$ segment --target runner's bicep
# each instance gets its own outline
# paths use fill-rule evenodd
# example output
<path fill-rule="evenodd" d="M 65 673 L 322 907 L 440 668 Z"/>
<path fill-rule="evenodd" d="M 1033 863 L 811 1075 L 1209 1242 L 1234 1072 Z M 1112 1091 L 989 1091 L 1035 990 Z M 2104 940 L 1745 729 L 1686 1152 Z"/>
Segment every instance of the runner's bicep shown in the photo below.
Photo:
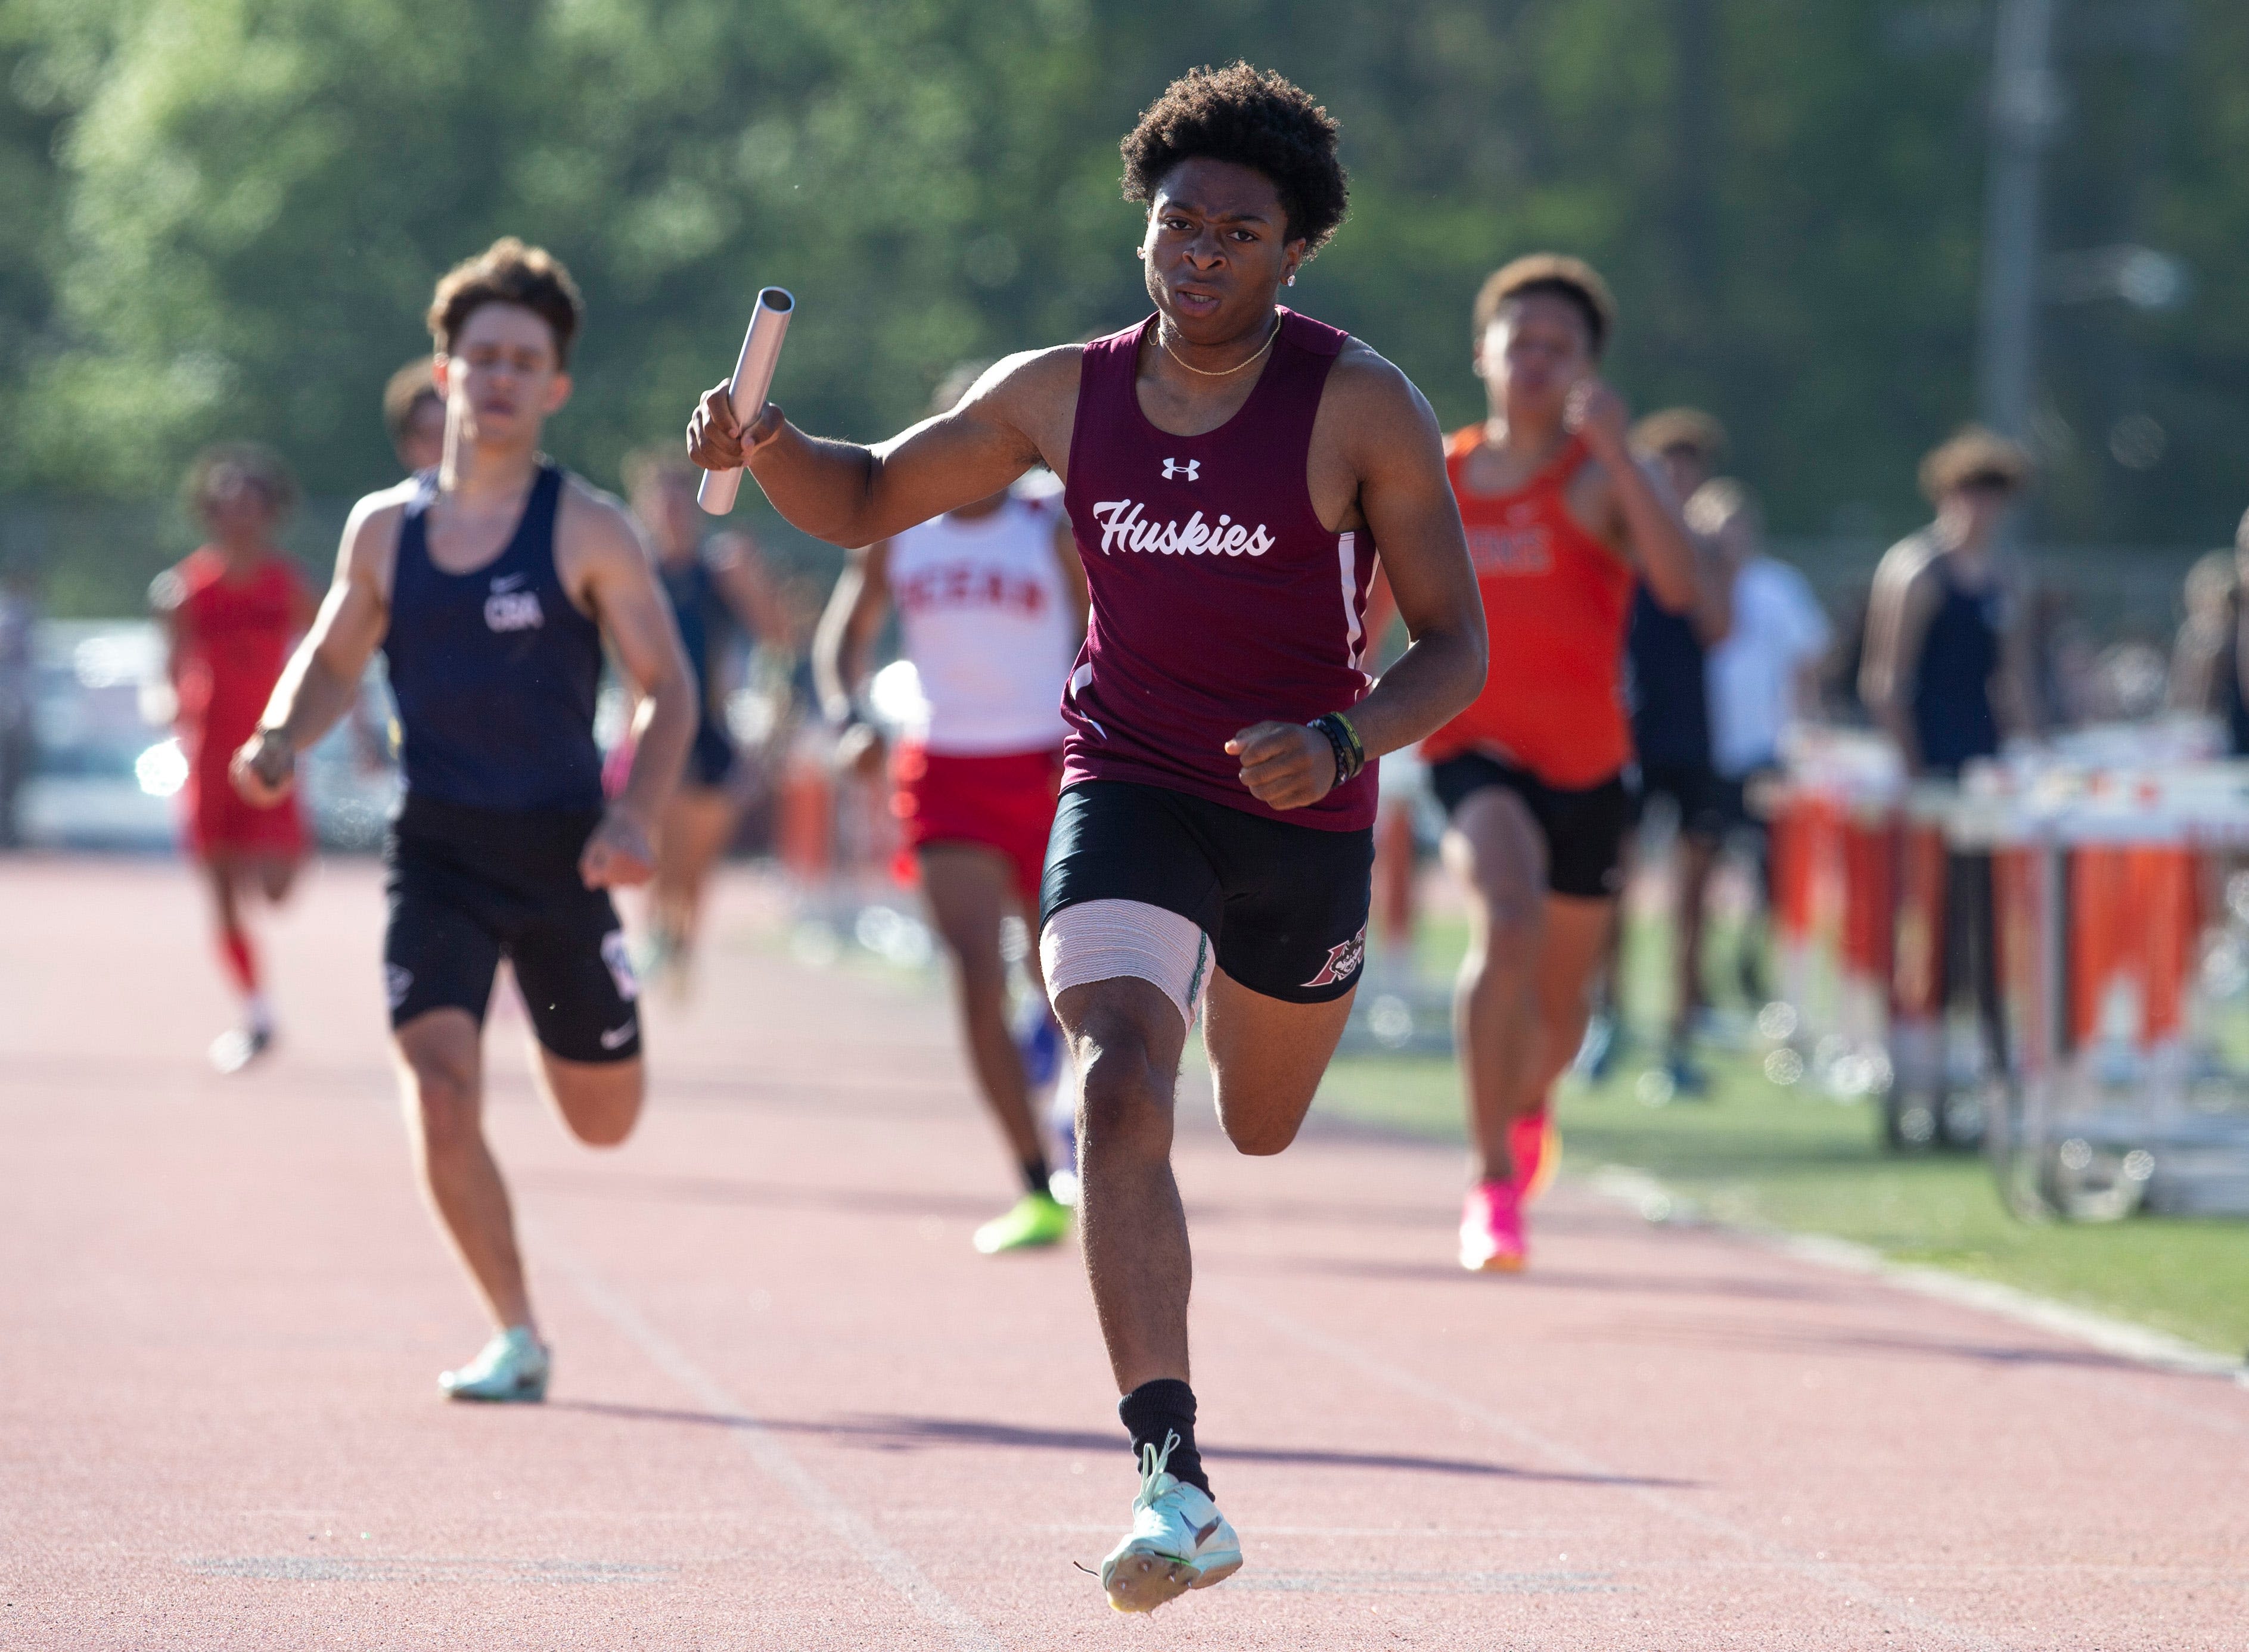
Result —
<path fill-rule="evenodd" d="M 1481 634 L 1482 612 L 1460 513 L 1432 430 L 1426 455 L 1401 456 L 1388 464 L 1371 468 L 1361 486 L 1361 504 L 1369 538 L 1379 546 L 1390 604 L 1414 637 L 1471 620 Z"/>
<path fill-rule="evenodd" d="M 988 400 L 964 403 L 951 412 L 930 418 L 870 449 L 873 463 L 869 483 L 866 521 L 884 538 L 924 521 L 1003 491 L 1040 461 L 1037 447 Z"/>
<path fill-rule="evenodd" d="M 355 687 L 384 636 L 388 622 L 388 562 L 395 552 L 395 513 L 361 509 L 346 525 L 332 584 L 314 611 L 299 648 L 341 681 Z"/>
<path fill-rule="evenodd" d="M 1459 509 L 1444 463 L 1442 435 L 1434 411 L 1411 381 L 1393 371 L 1376 385 L 1372 415 L 1353 422 L 1365 436 L 1359 460 L 1358 504 L 1368 538 L 1378 551 L 1391 603 L 1414 638 L 1436 631 L 1472 627 L 1481 642 L 1483 628 L 1482 609 Z"/>
<path fill-rule="evenodd" d="M 385 629 L 385 616 L 380 603 L 363 585 L 340 582 L 330 589 L 316 611 L 300 646 L 325 668 L 345 682 L 356 685 L 382 641 Z"/>

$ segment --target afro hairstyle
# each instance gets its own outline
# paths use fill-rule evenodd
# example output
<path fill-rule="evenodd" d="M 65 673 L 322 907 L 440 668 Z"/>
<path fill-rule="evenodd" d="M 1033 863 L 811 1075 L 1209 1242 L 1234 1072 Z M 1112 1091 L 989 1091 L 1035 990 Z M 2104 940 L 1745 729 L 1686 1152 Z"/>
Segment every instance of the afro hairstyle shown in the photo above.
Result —
<path fill-rule="evenodd" d="M 1274 182 L 1286 216 L 1288 236 L 1305 240 L 1309 251 L 1317 251 L 1344 222 L 1348 208 L 1348 176 L 1337 154 L 1338 123 L 1309 94 L 1280 75 L 1239 61 L 1222 68 L 1198 67 L 1173 82 L 1146 110 L 1119 146 L 1124 159 L 1123 191 L 1125 200 L 1146 206 L 1174 168 L 1188 159 L 1207 158 L 1238 164 L 1259 172 Z"/>

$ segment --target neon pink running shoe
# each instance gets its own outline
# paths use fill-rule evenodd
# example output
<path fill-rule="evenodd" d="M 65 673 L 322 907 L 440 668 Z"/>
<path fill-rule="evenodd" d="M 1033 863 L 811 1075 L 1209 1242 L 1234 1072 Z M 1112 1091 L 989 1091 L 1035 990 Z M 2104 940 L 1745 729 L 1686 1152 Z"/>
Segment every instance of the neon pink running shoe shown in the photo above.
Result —
<path fill-rule="evenodd" d="M 1462 1266 L 1470 1271 L 1518 1272 L 1524 1266 L 1527 1247 L 1523 1228 L 1521 1201 L 1515 1183 L 1487 1180 L 1471 1187 L 1465 1202 L 1460 1234 Z"/>
<path fill-rule="evenodd" d="M 1554 1179 L 1560 1159 L 1560 1140 L 1551 1102 L 1532 1114 L 1516 1118 L 1510 1125 L 1509 1146 L 1515 1169 L 1514 1185 L 1518 1191 L 1520 1203 L 1526 1205 L 1543 1193 Z"/>

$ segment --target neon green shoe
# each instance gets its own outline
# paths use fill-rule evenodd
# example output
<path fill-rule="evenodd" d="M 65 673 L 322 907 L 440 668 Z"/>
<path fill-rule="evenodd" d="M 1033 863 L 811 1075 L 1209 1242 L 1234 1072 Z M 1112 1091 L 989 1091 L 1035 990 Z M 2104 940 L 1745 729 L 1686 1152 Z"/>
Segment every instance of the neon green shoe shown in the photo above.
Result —
<path fill-rule="evenodd" d="M 1067 1237 L 1070 1220 L 1070 1210 L 1046 1193 L 1027 1193 L 1008 1212 L 981 1225 L 973 1235 L 973 1245 L 980 1253 L 992 1255 L 1020 1249 L 1049 1246 Z"/>

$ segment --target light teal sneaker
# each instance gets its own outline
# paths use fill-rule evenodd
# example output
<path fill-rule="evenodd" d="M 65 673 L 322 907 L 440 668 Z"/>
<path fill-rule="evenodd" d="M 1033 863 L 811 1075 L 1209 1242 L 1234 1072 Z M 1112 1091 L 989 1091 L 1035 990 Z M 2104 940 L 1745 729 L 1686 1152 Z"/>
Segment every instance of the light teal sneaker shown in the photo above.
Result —
<path fill-rule="evenodd" d="M 1151 1612 L 1188 1590 L 1212 1587 L 1235 1573 L 1243 1563 L 1238 1537 L 1207 1493 L 1169 1475 L 1165 1467 L 1179 1437 L 1172 1433 L 1160 1453 L 1152 1444 L 1143 1448 L 1141 1487 L 1134 1500 L 1132 1532 L 1105 1558 L 1098 1575 L 1111 1605 L 1120 1612 Z"/>
<path fill-rule="evenodd" d="M 551 1372 L 551 1354 L 528 1326 L 516 1326 L 494 1334 L 473 1361 L 459 1369 L 440 1374 L 440 1392 L 451 1400 L 490 1402 L 537 1402 L 544 1400 Z"/>
<path fill-rule="evenodd" d="M 990 1255 L 1019 1249 L 1052 1245 L 1064 1238 L 1069 1230 L 1070 1210 L 1049 1194 L 1027 1193 L 1009 1211 L 981 1225 L 972 1237 L 974 1248 L 982 1254 Z"/>

